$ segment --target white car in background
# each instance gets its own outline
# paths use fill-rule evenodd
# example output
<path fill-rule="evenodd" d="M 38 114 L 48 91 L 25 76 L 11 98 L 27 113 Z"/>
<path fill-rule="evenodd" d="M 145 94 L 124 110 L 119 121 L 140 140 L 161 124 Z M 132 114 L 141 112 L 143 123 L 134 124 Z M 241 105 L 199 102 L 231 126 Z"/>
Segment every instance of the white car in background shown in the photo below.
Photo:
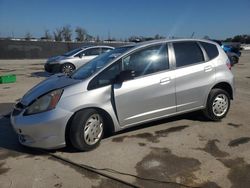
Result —
<path fill-rule="evenodd" d="M 108 46 L 83 46 L 85 47 L 78 48 L 59 56 L 49 58 L 45 64 L 44 66 L 45 70 L 46 71 L 52 73 L 57 73 L 61 72 L 62 73 L 69 74 L 84 64 L 88 62 L 99 55 L 103 53 L 105 53 L 115 48 Z"/>

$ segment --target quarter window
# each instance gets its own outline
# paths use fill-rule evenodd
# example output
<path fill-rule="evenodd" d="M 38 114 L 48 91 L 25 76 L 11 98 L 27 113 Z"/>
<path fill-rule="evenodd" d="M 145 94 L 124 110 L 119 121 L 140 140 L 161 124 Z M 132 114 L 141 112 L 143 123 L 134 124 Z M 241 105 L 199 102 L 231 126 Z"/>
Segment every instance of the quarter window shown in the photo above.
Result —
<path fill-rule="evenodd" d="M 219 54 L 218 50 L 216 46 L 216 45 L 209 43 L 204 42 L 200 42 L 203 47 L 205 50 L 210 60 L 218 56 Z"/>
<path fill-rule="evenodd" d="M 119 60 L 118 62 L 113 64 L 106 69 L 93 79 L 90 83 L 88 87 L 89 90 L 94 89 L 105 86 L 110 85 L 113 81 L 120 73 L 121 68 L 121 64 Z"/>
<path fill-rule="evenodd" d="M 176 67 L 181 67 L 202 62 L 204 61 L 204 57 L 202 51 L 199 46 L 196 42 L 192 42 L 186 41 L 188 42 L 179 42 L 173 43 L 175 53 L 176 63 Z"/>
<path fill-rule="evenodd" d="M 135 71 L 135 77 L 145 75 L 164 70 L 169 69 L 168 52 L 166 44 L 159 44 L 161 45 L 157 45 L 145 48 L 136 52 L 131 54 L 123 59 L 122 64 L 123 62 L 123 70 L 131 70 Z"/>

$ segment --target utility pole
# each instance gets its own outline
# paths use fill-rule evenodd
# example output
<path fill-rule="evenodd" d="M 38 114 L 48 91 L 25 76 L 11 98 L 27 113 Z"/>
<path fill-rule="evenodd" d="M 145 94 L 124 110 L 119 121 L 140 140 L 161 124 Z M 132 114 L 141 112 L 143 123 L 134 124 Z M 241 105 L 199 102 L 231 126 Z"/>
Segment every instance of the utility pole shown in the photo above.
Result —
<path fill-rule="evenodd" d="M 193 38 L 195 33 L 194 31 L 191 36 L 191 38 Z"/>

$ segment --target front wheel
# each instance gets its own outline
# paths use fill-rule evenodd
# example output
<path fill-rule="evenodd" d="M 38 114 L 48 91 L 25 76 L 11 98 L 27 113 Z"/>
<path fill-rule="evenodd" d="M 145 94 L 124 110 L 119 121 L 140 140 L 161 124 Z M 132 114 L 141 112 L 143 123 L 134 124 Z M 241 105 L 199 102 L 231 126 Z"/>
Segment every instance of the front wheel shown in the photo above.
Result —
<path fill-rule="evenodd" d="M 212 89 L 209 95 L 207 102 L 206 108 L 203 112 L 206 117 L 210 120 L 214 121 L 218 121 L 225 117 L 230 107 L 230 99 L 229 95 L 225 90 L 219 89 L 215 88 L 217 89 Z"/>
<path fill-rule="evenodd" d="M 66 63 L 62 65 L 61 68 L 61 72 L 67 75 L 71 74 L 75 69 L 74 65 L 70 63 Z"/>
<path fill-rule="evenodd" d="M 103 136 L 104 129 L 103 124 L 103 118 L 99 112 L 93 109 L 88 109 L 77 112 L 74 117 L 70 128 L 70 140 L 74 148 L 81 151 L 88 151 L 93 149 L 97 147 L 101 140 Z"/>

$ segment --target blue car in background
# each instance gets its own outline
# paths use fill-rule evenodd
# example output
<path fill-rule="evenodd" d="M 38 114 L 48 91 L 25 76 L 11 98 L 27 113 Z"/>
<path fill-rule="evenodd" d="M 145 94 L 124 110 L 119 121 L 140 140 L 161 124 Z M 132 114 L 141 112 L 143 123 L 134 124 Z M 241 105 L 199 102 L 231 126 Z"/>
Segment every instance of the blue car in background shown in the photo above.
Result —
<path fill-rule="evenodd" d="M 239 59 L 241 55 L 240 48 L 238 48 L 234 46 L 230 45 L 222 44 L 222 42 L 218 40 L 211 40 L 219 44 L 223 49 L 228 56 L 230 60 L 231 64 L 232 67 L 233 65 L 238 63 L 239 61 Z"/>
<path fill-rule="evenodd" d="M 223 49 L 227 54 L 230 59 L 230 60 L 232 64 L 233 65 L 237 63 L 238 63 L 239 59 L 239 58 L 241 55 L 241 53 L 239 49 L 233 46 L 229 45 L 223 45 L 221 46 Z"/>

